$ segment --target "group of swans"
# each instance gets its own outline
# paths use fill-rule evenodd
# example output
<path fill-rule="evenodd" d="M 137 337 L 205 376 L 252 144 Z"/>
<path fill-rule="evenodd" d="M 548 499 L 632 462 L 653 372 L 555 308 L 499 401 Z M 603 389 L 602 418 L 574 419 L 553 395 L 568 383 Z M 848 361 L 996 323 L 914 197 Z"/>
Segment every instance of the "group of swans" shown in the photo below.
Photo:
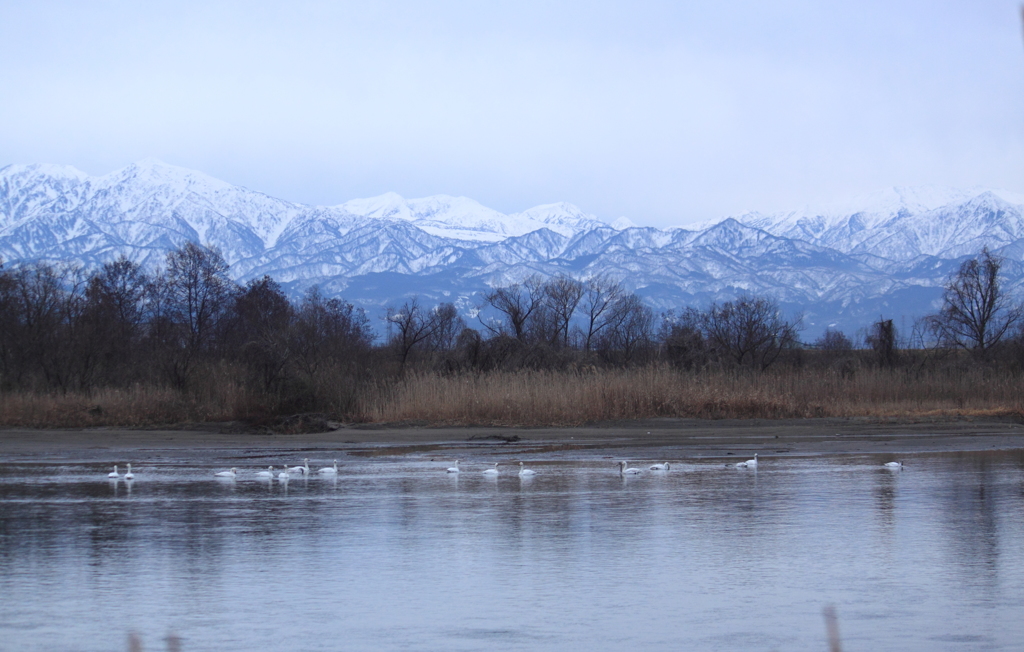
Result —
<path fill-rule="evenodd" d="M 131 469 L 131 465 L 129 462 L 127 465 L 127 472 L 123 476 L 119 475 L 118 469 L 117 465 L 114 466 L 114 470 L 112 472 L 108 473 L 107 477 L 114 480 L 123 479 L 129 481 L 133 480 L 135 476 Z"/>
<path fill-rule="evenodd" d="M 309 459 L 305 458 L 302 465 L 290 467 L 284 466 L 277 476 L 278 480 L 284 482 L 288 481 L 293 473 L 303 476 L 308 476 L 311 472 L 309 465 Z M 123 479 L 130 481 L 135 477 L 128 462 L 126 472 L 123 476 L 119 474 L 118 466 L 114 465 L 114 470 L 106 476 L 113 480 Z M 625 476 L 642 474 L 641 468 L 629 467 L 625 460 L 619 463 L 619 474 Z M 319 468 L 316 473 L 322 476 L 336 476 L 338 472 L 337 460 L 334 460 L 332 466 Z M 734 468 L 758 469 L 758 454 L 752 459 L 733 464 Z M 229 470 L 218 472 L 214 474 L 216 478 L 231 479 L 237 478 L 238 469 L 233 467 Z M 260 471 L 255 474 L 257 478 L 271 481 L 274 477 L 274 467 L 269 465 L 266 471 Z M 499 462 L 495 462 L 492 466 L 480 472 L 485 476 L 494 477 L 499 475 Z M 670 471 L 670 462 L 651 464 L 649 471 L 662 472 Z M 524 462 L 519 462 L 520 469 L 518 473 L 519 477 L 528 477 L 535 476 L 537 472 L 525 467 Z M 883 464 L 886 468 L 894 470 L 903 470 L 903 461 L 891 461 Z M 452 467 L 447 468 L 447 474 L 460 474 L 459 461 L 457 459 Z"/>
<path fill-rule="evenodd" d="M 617 464 L 619 464 L 619 471 L 620 475 L 628 476 L 629 475 L 638 475 L 642 473 L 641 468 L 629 467 L 627 461 L 622 461 Z M 659 472 L 666 472 L 670 470 L 670 462 L 665 462 L 663 463 L 657 463 L 653 464 L 648 467 L 650 471 Z"/>
<path fill-rule="evenodd" d="M 288 481 L 293 473 L 302 476 L 306 476 L 312 473 L 308 465 L 309 459 L 305 458 L 302 465 L 290 467 L 284 466 L 277 476 L 278 480 L 283 482 Z M 332 466 L 320 468 L 317 472 L 318 475 L 325 476 L 336 476 L 338 473 L 338 467 L 337 460 L 333 460 Z M 274 477 L 274 466 L 268 466 L 266 471 L 260 471 L 255 474 L 258 479 L 265 480 L 272 480 Z M 234 479 L 238 474 L 236 467 L 229 470 L 218 472 L 213 475 L 219 478 Z"/>
<path fill-rule="evenodd" d="M 492 467 L 487 468 L 481 472 L 484 475 L 490 477 L 495 477 L 499 475 L 499 471 L 498 469 L 499 463 L 495 462 Z M 528 477 L 536 475 L 536 472 L 530 469 L 525 467 L 523 462 L 519 462 L 520 469 L 518 473 L 519 477 Z M 453 466 L 446 469 L 446 472 L 450 474 L 460 474 L 459 460 L 456 460 Z"/>
<path fill-rule="evenodd" d="M 636 475 L 642 473 L 639 468 L 628 467 L 627 462 L 623 461 L 619 463 L 620 470 L 620 474 L 625 475 Z M 537 475 L 536 471 L 527 468 L 523 462 L 519 462 L 520 469 L 518 473 L 519 477 L 529 477 Z M 481 472 L 484 475 L 492 477 L 499 475 L 498 467 L 500 463 L 494 463 L 492 467 L 486 469 Z M 670 468 L 670 462 L 652 464 L 649 468 L 653 471 L 668 471 Z M 460 474 L 459 461 L 457 459 L 452 467 L 447 468 L 447 473 L 452 474 Z"/>
<path fill-rule="evenodd" d="M 627 462 L 623 461 L 619 463 L 620 470 L 620 474 L 625 475 L 639 475 L 642 471 L 638 468 L 628 467 Z M 523 462 L 519 462 L 520 469 L 518 473 L 519 477 L 529 477 L 537 475 L 536 471 L 527 468 Z M 494 477 L 499 475 L 498 469 L 499 463 L 493 463 L 493 466 L 486 469 L 481 472 L 483 475 Z M 670 468 L 670 462 L 652 464 L 649 468 L 653 471 L 668 471 Z M 456 460 L 453 466 L 447 468 L 446 472 L 450 474 L 460 474 L 459 460 Z"/>

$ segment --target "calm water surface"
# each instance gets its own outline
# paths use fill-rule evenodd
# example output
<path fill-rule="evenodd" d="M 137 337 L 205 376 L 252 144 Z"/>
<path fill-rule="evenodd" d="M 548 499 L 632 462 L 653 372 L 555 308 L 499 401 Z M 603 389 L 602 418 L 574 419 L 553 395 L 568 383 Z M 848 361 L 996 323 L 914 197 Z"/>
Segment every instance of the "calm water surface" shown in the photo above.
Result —
<path fill-rule="evenodd" d="M 138 632 L 149 650 L 163 649 L 162 637 L 173 630 L 187 651 L 289 648 L 300 650 L 617 650 L 826 650 L 822 607 L 835 604 L 845 650 L 1024 650 L 1024 452 L 906 456 L 904 471 L 886 471 L 877 455 L 824 458 L 763 458 L 757 472 L 725 467 L 722 459 L 677 464 L 668 472 L 621 478 L 611 459 L 532 459 L 537 477 L 520 481 L 512 458 L 486 457 L 462 462 L 458 477 L 443 472 L 450 463 L 412 456 L 343 459 L 338 478 L 261 482 L 253 474 L 276 459 L 223 460 L 165 459 L 157 463 L 133 463 L 134 483 L 107 481 L 107 463 L 0 463 L 0 650 L 124 650 L 127 631 Z M 236 482 L 217 481 L 211 474 L 228 466 L 241 467 Z M 495 481 L 479 472 L 499 459 L 510 463 Z"/>

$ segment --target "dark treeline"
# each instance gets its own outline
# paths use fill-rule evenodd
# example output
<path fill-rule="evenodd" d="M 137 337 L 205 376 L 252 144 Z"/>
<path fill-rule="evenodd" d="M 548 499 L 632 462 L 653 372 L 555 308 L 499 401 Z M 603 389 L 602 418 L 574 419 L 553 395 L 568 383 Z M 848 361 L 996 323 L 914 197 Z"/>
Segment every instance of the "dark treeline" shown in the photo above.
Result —
<path fill-rule="evenodd" d="M 107 264 L 87 278 L 68 268 L 38 263 L 0 270 L 0 391 L 85 392 L 100 388 L 158 385 L 186 392 L 227 374 L 261 393 L 278 399 L 268 410 L 346 409 L 346 400 L 354 399 L 356 386 L 366 373 L 373 335 L 365 314 L 346 302 L 325 298 L 314 288 L 296 304 L 290 302 L 276 282 L 266 277 L 239 287 L 228 278 L 228 266 L 217 252 L 190 243 L 168 254 L 166 268 L 149 275 L 139 265 L 123 258 Z"/>
<path fill-rule="evenodd" d="M 758 373 L 773 367 L 832 366 L 846 374 L 866 365 L 882 368 L 950 364 L 988 364 L 1019 370 L 1024 359 L 1019 329 L 1022 309 L 1009 303 L 998 287 L 1000 260 L 984 250 L 948 281 L 943 311 L 916 323 L 914 352 L 884 317 L 854 340 L 839 331 L 829 331 L 811 347 L 799 344 L 799 319 L 786 320 L 772 299 L 747 295 L 700 310 L 689 307 L 657 316 L 640 298 L 609 279 L 534 278 L 494 289 L 483 296 L 475 328 L 468 325 L 452 303 L 424 307 L 417 298 L 388 308 L 382 318 L 388 334 L 379 340 L 366 313 L 341 299 L 326 298 L 314 287 L 293 303 L 269 276 L 239 286 L 228 277 L 228 266 L 218 252 L 190 243 L 168 254 L 164 268 L 150 273 L 123 257 L 87 275 L 69 267 L 39 263 L 0 267 L 0 393 L 85 394 L 106 388 L 162 387 L 181 393 L 198 392 L 220 382 L 244 388 L 250 398 L 239 418 L 316 411 L 351 417 L 367 387 L 385 387 L 414 373 L 457 374 L 528 371 L 584 371 L 662 364 L 684 372 L 736 369 Z"/>

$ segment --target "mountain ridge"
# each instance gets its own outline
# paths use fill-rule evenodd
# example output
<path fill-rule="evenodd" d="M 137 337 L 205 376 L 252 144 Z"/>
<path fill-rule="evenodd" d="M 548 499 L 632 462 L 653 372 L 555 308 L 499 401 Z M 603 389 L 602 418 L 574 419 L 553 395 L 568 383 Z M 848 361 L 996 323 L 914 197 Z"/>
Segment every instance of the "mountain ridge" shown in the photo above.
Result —
<path fill-rule="evenodd" d="M 943 282 L 964 257 L 974 255 L 985 245 L 1006 257 L 1007 289 L 1020 292 L 1024 257 L 1024 197 L 992 189 L 894 189 L 843 209 L 787 211 L 772 214 L 748 213 L 693 228 L 660 229 L 634 225 L 621 217 L 610 224 L 564 201 L 505 215 L 469 198 L 441 195 L 409 200 L 393 193 L 326 206 L 302 205 L 229 184 L 199 172 L 148 159 L 96 178 L 67 165 L 17 164 L 0 168 L 0 258 L 8 262 L 69 261 L 91 268 L 124 254 L 144 264 L 160 264 L 167 250 L 190 240 L 220 248 L 238 281 L 269 274 L 294 294 L 316 284 L 335 292 L 366 292 L 362 302 L 370 308 L 403 299 L 416 287 L 430 300 L 452 300 L 468 313 L 488 288 L 521 280 L 531 275 L 607 276 L 619 280 L 658 310 L 730 298 L 743 291 L 770 295 L 792 312 L 803 312 L 812 331 L 835 325 L 859 329 L 869 317 L 898 310 L 910 316 L 936 309 Z"/>

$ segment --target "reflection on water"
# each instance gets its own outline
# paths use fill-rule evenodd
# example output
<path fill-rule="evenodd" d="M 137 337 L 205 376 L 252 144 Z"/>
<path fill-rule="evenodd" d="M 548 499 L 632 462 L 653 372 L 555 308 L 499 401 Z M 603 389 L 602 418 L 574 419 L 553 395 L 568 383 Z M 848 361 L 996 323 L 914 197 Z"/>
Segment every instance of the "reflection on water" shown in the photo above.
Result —
<path fill-rule="evenodd" d="M 835 603 L 846 648 L 917 650 L 1019 649 L 1024 637 L 1024 459 L 1020 451 L 908 457 L 904 471 L 884 470 L 876 457 L 762 459 L 757 471 L 726 467 L 722 462 L 673 463 L 671 472 L 621 477 L 615 462 L 590 458 L 530 461 L 538 476 L 520 479 L 510 462 L 496 479 L 480 473 L 495 460 L 461 461 L 461 474 L 445 474 L 448 463 L 381 456 L 346 460 L 336 476 L 257 480 L 258 462 L 233 480 L 215 479 L 209 463 L 185 460 L 166 465 L 136 465 L 134 482 L 107 480 L 107 462 L 58 466 L 0 464 L 0 641 L 11 650 L 120 650 L 129 631 L 138 631 L 153 650 L 170 630 L 181 636 L 183 650 L 246 650 L 285 645 L 304 650 L 452 649 L 457 650 L 609 650 L 635 646 L 658 650 L 826 650 L 822 606 Z"/>

